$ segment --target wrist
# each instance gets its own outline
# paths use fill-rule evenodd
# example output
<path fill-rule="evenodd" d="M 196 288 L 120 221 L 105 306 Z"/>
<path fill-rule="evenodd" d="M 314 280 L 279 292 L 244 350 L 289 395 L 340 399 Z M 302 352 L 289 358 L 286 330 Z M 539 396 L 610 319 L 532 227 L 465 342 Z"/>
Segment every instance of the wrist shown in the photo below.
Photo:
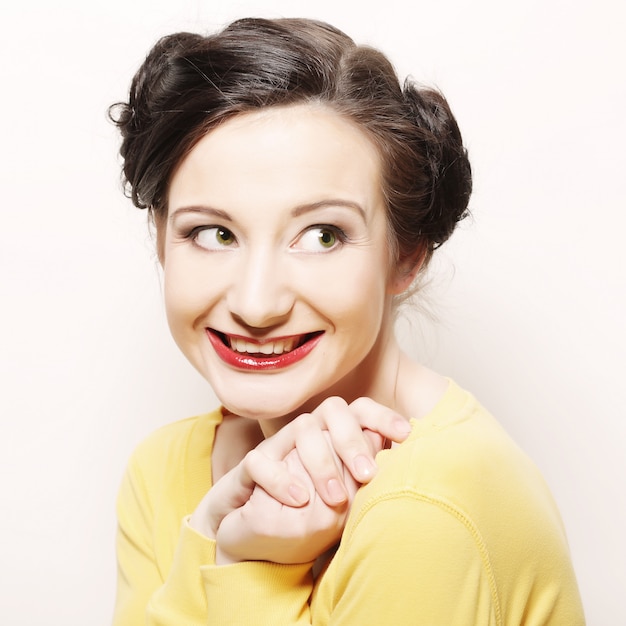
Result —
<path fill-rule="evenodd" d="M 214 540 L 216 539 L 216 532 L 212 529 L 210 525 L 207 521 L 206 516 L 201 514 L 197 510 L 188 518 L 188 523 L 191 528 L 198 533 L 209 539 Z"/>
<path fill-rule="evenodd" d="M 219 544 L 216 545 L 215 564 L 219 566 L 232 564 L 236 563 L 241 562 L 241 559 L 238 559 L 233 556 L 222 550 Z"/>

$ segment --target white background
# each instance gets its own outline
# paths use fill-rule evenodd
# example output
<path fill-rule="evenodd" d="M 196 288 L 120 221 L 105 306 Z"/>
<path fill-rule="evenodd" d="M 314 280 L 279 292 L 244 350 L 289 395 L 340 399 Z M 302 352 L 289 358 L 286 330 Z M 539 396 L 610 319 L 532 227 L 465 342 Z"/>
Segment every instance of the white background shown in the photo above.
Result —
<path fill-rule="evenodd" d="M 106 106 L 124 96 L 132 74 L 157 36 L 180 29 L 210 31 L 240 15 L 306 15 L 331 21 L 358 40 L 379 46 L 391 56 L 399 71 L 440 87 L 452 103 L 470 150 L 475 174 L 473 214 L 441 252 L 428 299 L 440 320 L 417 320 L 403 335 L 411 352 L 476 393 L 541 467 L 562 510 L 590 626 L 626 624 L 626 476 L 625 461 L 626 375 L 625 130 L 626 7 L 620 0 L 528 0 L 512 3 L 499 0 L 358 3 L 333 0 L 244 2 L 125 0 L 79 2 L 35 0 L 0 10 L 0 160 L 0 413 L 2 420 L 0 443 L 0 622 L 11 626 L 34 625 L 84 626 L 110 623 L 114 590 L 114 499 L 125 461 L 138 441 L 159 425 L 213 407 L 212 392 L 176 351 L 164 323 L 158 271 L 144 215 L 120 194 L 115 132 L 106 119 Z"/>

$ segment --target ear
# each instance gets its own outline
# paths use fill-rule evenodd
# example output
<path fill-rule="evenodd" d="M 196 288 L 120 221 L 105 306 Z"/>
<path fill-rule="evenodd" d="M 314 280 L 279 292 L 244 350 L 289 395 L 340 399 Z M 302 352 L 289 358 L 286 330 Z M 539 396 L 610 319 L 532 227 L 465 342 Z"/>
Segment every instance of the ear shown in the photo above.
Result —
<path fill-rule="evenodd" d="M 414 281 L 418 273 L 422 268 L 427 258 L 428 246 L 424 243 L 412 254 L 397 262 L 393 270 L 390 278 L 388 290 L 391 295 L 400 295 L 410 288 Z"/>

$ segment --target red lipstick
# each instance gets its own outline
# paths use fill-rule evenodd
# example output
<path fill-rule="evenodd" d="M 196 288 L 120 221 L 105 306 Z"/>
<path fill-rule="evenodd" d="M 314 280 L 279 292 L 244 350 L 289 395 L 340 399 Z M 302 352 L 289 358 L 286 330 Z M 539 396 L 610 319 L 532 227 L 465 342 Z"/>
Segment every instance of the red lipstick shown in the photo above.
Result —
<path fill-rule="evenodd" d="M 216 353 L 227 365 L 239 369 L 251 371 L 267 371 L 276 370 L 288 367 L 304 359 L 316 346 L 324 333 L 313 334 L 299 346 L 289 352 L 279 354 L 269 355 L 242 353 L 231 349 L 222 339 L 216 331 L 207 328 L 206 333 Z"/>

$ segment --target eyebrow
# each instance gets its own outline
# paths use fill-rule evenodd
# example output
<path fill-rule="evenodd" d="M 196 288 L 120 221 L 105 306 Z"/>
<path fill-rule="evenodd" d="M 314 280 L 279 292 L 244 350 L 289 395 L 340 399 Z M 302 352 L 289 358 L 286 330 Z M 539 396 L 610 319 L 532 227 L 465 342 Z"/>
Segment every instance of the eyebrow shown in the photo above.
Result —
<path fill-rule="evenodd" d="M 233 221 L 230 215 L 225 211 L 208 206 L 202 205 L 194 205 L 190 206 L 177 208 L 169 217 L 168 221 L 172 222 L 179 214 L 194 213 L 200 213 L 212 216 L 222 220 Z"/>
<path fill-rule="evenodd" d="M 295 207 L 291 212 L 293 217 L 298 217 L 312 211 L 328 207 L 344 207 L 356 211 L 366 223 L 367 217 L 365 211 L 361 205 L 355 202 L 341 199 L 327 199 L 316 202 L 303 204 Z M 225 211 L 204 205 L 194 205 L 177 208 L 167 219 L 172 222 L 178 215 L 188 213 L 200 213 L 231 222 L 233 221 L 232 217 Z"/>
<path fill-rule="evenodd" d="M 327 199 L 318 202 L 299 205 L 292 210 L 292 216 L 297 217 L 310 211 L 313 211 L 321 208 L 337 206 L 339 207 L 343 207 L 355 210 L 361 217 L 365 221 L 367 221 L 367 217 L 365 211 L 361 206 L 361 205 L 355 202 L 341 199 Z"/>

